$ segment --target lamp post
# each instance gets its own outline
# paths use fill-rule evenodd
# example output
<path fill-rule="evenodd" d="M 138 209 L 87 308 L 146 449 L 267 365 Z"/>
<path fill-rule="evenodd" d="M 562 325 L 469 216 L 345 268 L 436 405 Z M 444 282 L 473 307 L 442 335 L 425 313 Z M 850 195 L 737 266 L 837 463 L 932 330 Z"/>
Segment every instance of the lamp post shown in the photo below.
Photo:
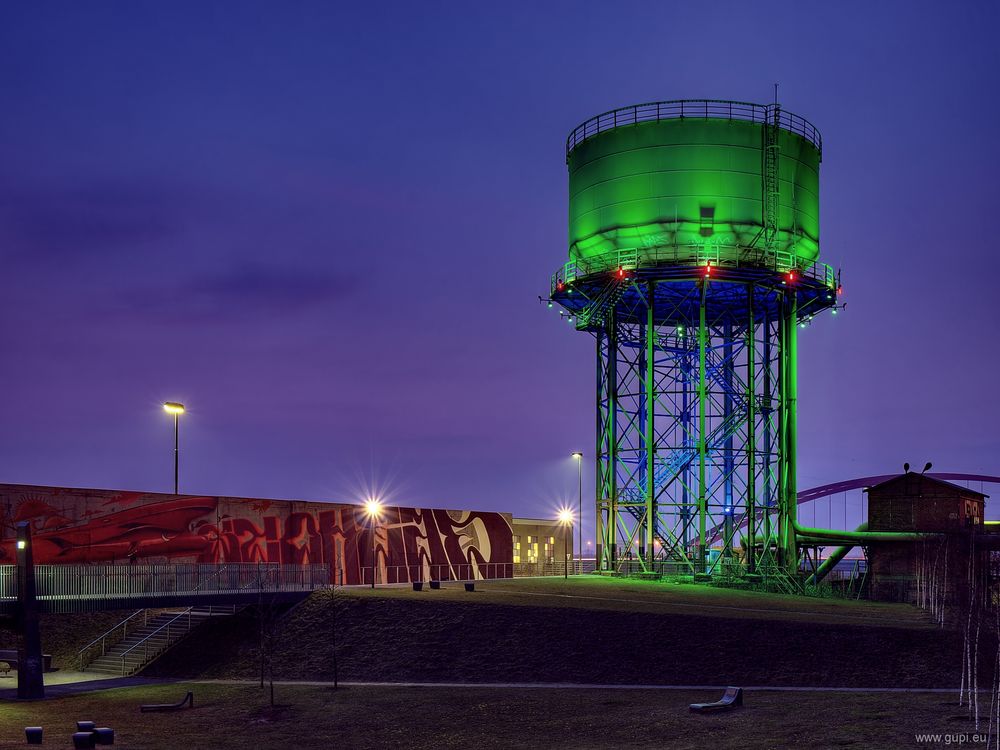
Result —
<path fill-rule="evenodd" d="M 372 542 L 372 575 L 371 588 L 375 589 L 376 563 L 376 538 L 375 534 L 376 526 L 376 522 L 381 510 L 381 504 L 379 500 L 375 499 L 371 499 L 365 502 L 366 512 L 370 519 L 370 523 Z"/>
<path fill-rule="evenodd" d="M 174 495 L 178 494 L 179 458 L 179 416 L 185 412 L 185 408 L 183 404 L 176 402 L 165 402 L 163 405 L 164 411 L 173 415 L 174 423 Z"/>
<path fill-rule="evenodd" d="M 579 482 L 578 487 L 579 491 L 578 498 L 578 516 L 579 520 L 578 535 L 578 551 L 579 569 L 578 571 L 581 575 L 583 571 L 582 542 L 582 463 L 584 454 L 578 451 L 571 454 L 578 461 L 578 472 Z"/>
<path fill-rule="evenodd" d="M 559 522 L 563 525 L 564 529 L 563 537 L 564 545 L 564 579 L 568 579 L 568 563 L 569 559 L 568 546 L 569 536 L 573 519 L 572 511 L 568 509 L 562 509 L 559 513 L 558 518 Z"/>
<path fill-rule="evenodd" d="M 22 699 L 44 699 L 43 663 L 39 623 L 38 605 L 36 597 L 35 571 L 32 546 L 31 525 L 30 521 L 21 521 L 16 524 L 16 565 L 18 612 L 15 628 L 20 630 L 18 642 L 17 698 Z"/>

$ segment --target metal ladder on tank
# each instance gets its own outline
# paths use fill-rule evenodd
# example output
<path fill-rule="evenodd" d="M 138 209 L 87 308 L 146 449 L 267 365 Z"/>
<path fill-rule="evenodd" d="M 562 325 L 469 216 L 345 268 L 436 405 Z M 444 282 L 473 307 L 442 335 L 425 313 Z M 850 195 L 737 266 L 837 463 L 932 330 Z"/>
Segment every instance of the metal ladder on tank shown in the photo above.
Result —
<path fill-rule="evenodd" d="M 763 131 L 764 140 L 763 159 L 764 237 L 766 250 L 774 250 L 776 244 L 778 229 L 778 217 L 780 193 L 779 178 L 779 158 L 780 154 L 779 137 L 780 106 L 776 103 L 767 107 L 767 118 L 764 124 Z"/>

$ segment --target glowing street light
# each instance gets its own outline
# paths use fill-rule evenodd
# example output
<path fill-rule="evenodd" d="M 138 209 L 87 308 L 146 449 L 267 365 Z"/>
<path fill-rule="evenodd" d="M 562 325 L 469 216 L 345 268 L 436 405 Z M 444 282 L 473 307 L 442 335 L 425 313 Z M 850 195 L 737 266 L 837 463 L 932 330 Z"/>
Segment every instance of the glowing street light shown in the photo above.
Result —
<path fill-rule="evenodd" d="M 578 516 L 580 520 L 578 531 L 578 545 L 579 573 L 583 574 L 582 541 L 582 467 L 584 454 L 578 451 L 571 453 L 572 457 L 576 458 L 578 463 L 579 490 L 578 499 Z"/>
<path fill-rule="evenodd" d="M 372 540 L 372 577 L 371 588 L 375 589 L 376 561 L 376 522 L 380 515 L 382 508 L 382 503 L 377 499 L 373 498 L 365 501 L 365 511 L 370 520 L 370 524 Z"/>
<path fill-rule="evenodd" d="M 562 508 L 558 514 L 558 522 L 564 526 L 564 579 L 568 579 L 568 539 L 573 521 L 573 514 L 571 510 L 567 508 Z"/>
<path fill-rule="evenodd" d="M 176 402 L 164 402 L 163 407 L 164 411 L 173 416 L 174 420 L 174 495 L 178 494 L 179 451 L 179 416 L 185 413 L 185 408 L 183 404 Z"/>

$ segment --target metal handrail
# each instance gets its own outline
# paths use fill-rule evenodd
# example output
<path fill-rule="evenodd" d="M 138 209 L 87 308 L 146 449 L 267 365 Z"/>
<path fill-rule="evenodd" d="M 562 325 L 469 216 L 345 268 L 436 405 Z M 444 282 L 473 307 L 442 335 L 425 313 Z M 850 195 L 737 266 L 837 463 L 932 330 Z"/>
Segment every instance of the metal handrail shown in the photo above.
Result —
<path fill-rule="evenodd" d="M 379 565 L 377 571 L 376 584 L 399 584 L 434 581 L 467 581 L 507 579 L 513 576 L 513 563 L 487 563 L 453 563 L 443 564 Z M 361 566 L 361 585 L 371 585 L 372 566 Z"/>
<path fill-rule="evenodd" d="M 134 618 L 143 613 L 143 624 L 145 625 L 148 619 L 148 610 L 144 609 L 140 609 L 127 617 L 107 631 L 79 650 L 77 655 L 81 665 L 81 670 L 85 669 L 88 663 L 84 663 L 84 653 L 99 642 L 101 643 L 101 655 L 103 656 L 106 652 L 106 639 L 115 631 L 119 628 L 124 626 L 123 637 L 127 636 L 127 624 Z"/>
<path fill-rule="evenodd" d="M 551 278 L 550 294 L 561 290 L 561 286 L 590 275 L 622 269 L 633 270 L 657 266 L 702 266 L 708 264 L 716 268 L 741 268 L 768 269 L 782 274 L 792 270 L 801 275 L 818 281 L 833 290 L 836 286 L 837 279 L 835 270 L 827 264 L 819 262 L 803 262 L 795 253 L 754 248 L 741 245 L 664 245 L 640 248 L 618 248 L 587 258 L 567 261 Z"/>
<path fill-rule="evenodd" d="M 149 658 L 148 643 L 151 638 L 166 628 L 167 630 L 167 641 L 169 646 L 170 634 L 170 626 L 180 618 L 187 616 L 187 628 L 185 632 L 190 632 L 191 628 L 191 612 L 194 607 L 189 607 L 177 615 L 166 623 L 150 633 L 144 638 L 120 654 L 122 670 L 122 675 L 125 675 L 125 657 L 141 645 L 144 646 L 143 656 L 146 663 Z"/>
<path fill-rule="evenodd" d="M 806 119 L 785 110 L 776 104 L 765 105 L 748 102 L 706 99 L 684 99 L 644 103 L 619 108 L 602 113 L 585 121 L 571 131 L 566 142 L 567 159 L 574 148 L 585 141 L 603 132 L 627 125 L 634 125 L 641 122 L 692 118 L 737 120 L 763 124 L 773 124 L 776 118 L 779 128 L 800 136 L 816 147 L 822 159 L 822 138 L 816 127 Z"/>

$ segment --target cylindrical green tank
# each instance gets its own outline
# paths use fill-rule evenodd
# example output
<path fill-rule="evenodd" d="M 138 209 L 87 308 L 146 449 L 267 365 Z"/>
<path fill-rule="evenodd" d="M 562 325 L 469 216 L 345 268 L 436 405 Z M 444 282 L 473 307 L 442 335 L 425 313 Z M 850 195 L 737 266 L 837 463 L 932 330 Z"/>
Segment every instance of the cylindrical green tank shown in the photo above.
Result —
<path fill-rule="evenodd" d="M 569 175 L 569 260 L 594 262 L 614 250 L 649 252 L 653 248 L 709 248 L 724 257 L 751 248 L 790 254 L 797 263 L 812 263 L 819 256 L 819 167 L 822 149 L 819 134 L 810 123 L 773 105 L 699 101 L 653 103 L 616 110 L 584 123 L 572 133 L 566 146 Z M 765 232 L 768 200 L 773 206 L 774 232 Z M 769 152 L 777 170 L 767 168 Z"/>

